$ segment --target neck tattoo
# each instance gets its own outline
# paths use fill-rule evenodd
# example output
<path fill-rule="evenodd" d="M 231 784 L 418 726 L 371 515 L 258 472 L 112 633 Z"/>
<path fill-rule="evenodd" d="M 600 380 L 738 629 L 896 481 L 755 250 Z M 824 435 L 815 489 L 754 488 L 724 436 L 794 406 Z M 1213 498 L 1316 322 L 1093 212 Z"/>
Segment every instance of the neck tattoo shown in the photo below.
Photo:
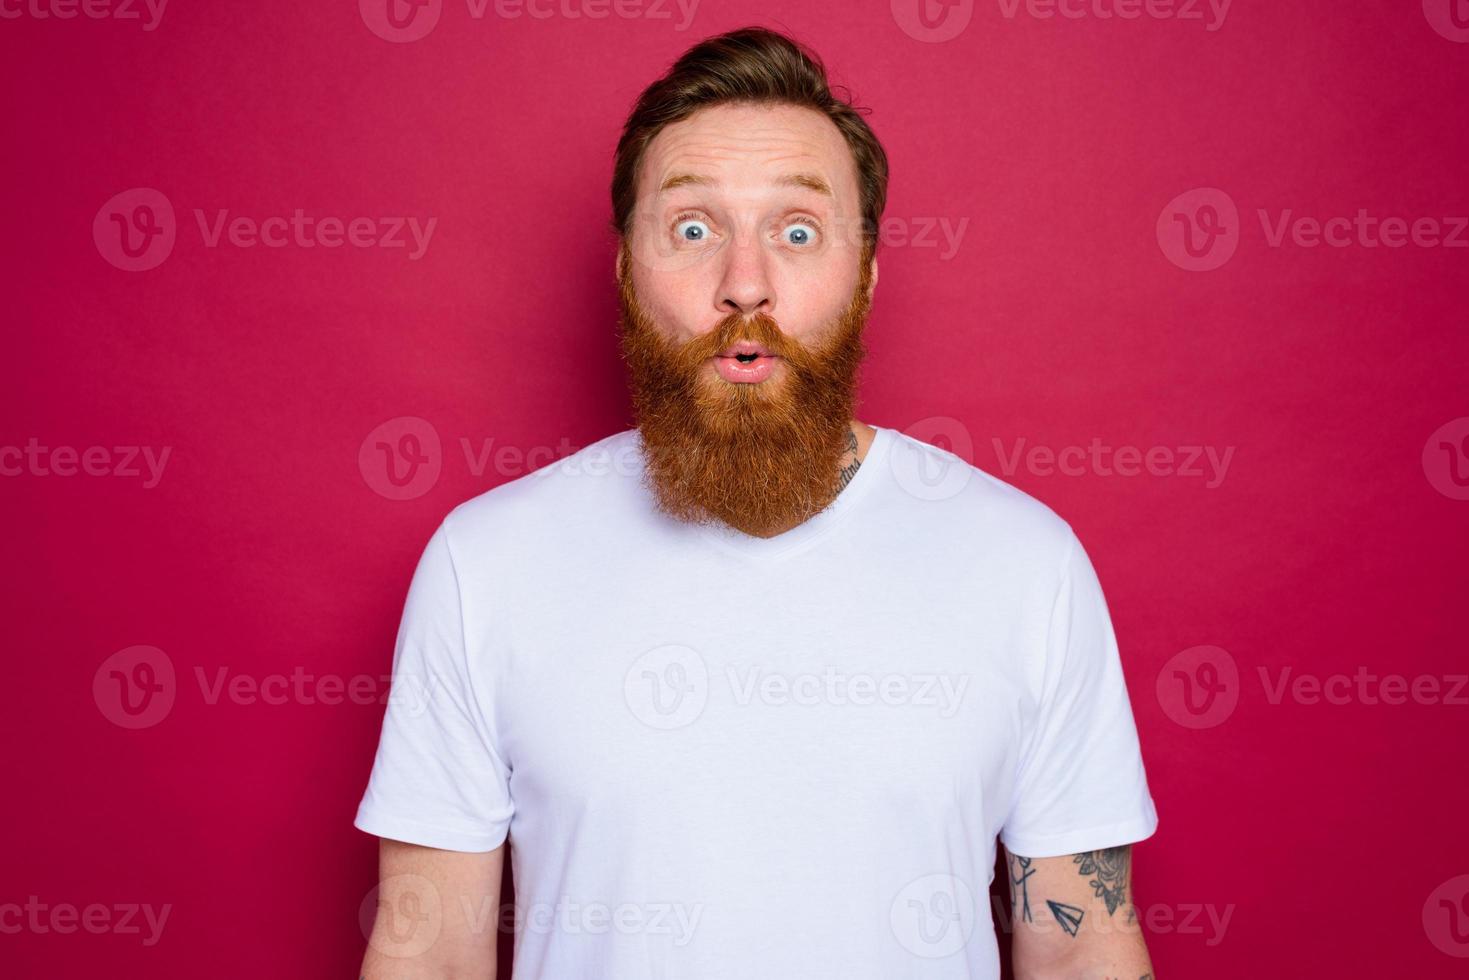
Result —
<path fill-rule="evenodd" d="M 854 431 L 848 429 L 846 436 L 846 452 L 851 454 L 851 460 L 841 468 L 839 475 L 838 493 L 848 485 L 860 466 L 860 461 L 857 457 L 858 447 L 857 439 Z"/>

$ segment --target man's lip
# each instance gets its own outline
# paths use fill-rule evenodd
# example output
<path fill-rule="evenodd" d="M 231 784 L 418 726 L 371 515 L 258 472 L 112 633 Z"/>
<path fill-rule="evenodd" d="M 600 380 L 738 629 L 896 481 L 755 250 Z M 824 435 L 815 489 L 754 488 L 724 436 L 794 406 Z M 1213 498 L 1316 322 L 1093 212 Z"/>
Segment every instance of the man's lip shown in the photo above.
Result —
<path fill-rule="evenodd" d="M 750 342 L 740 342 L 734 344 L 722 351 L 716 356 L 729 358 L 740 355 L 775 356 L 768 348 L 761 344 Z"/>

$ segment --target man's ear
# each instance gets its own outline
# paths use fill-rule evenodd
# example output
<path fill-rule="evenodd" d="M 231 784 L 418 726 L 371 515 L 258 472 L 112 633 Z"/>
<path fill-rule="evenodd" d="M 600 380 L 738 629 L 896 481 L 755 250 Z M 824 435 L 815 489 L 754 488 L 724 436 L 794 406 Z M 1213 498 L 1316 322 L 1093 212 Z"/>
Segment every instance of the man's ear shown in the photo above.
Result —
<path fill-rule="evenodd" d="M 621 282 L 621 273 L 626 245 L 625 240 L 619 239 L 618 247 L 614 259 L 614 282 Z"/>
<path fill-rule="evenodd" d="M 879 276 L 878 262 L 875 256 L 871 259 L 871 277 L 868 288 L 868 298 L 870 302 L 875 291 Z"/>

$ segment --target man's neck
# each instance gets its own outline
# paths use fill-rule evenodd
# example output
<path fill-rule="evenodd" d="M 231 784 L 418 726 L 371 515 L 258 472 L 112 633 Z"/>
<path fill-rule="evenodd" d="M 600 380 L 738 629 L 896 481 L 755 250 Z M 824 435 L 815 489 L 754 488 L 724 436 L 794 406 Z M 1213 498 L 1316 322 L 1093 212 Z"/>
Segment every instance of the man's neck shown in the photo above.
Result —
<path fill-rule="evenodd" d="M 840 459 L 841 475 L 838 492 L 845 488 L 854 476 L 865 458 L 875 436 L 875 430 L 864 422 L 853 419 L 847 433 L 846 450 Z"/>

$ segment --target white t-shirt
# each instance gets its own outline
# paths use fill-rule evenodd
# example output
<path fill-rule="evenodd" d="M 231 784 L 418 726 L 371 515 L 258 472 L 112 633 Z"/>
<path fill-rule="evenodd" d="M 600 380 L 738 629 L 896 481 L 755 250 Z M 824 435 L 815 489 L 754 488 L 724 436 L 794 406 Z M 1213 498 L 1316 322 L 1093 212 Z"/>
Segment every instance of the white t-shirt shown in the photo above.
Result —
<path fill-rule="evenodd" d="M 410 587 L 395 649 L 393 692 L 356 827 L 382 837 L 451 850 L 490 851 L 510 837 L 517 910 L 515 980 L 959 980 L 1000 976 L 988 896 L 999 840 L 1019 856 L 1054 856 L 1142 841 L 1157 824 L 1113 630 L 1096 574 L 1070 526 L 1040 502 L 944 450 L 881 426 L 864 462 L 828 510 L 774 539 L 755 538 L 721 525 L 686 525 L 659 514 L 642 480 L 638 430 L 628 429 L 456 506 L 428 541 Z"/>

